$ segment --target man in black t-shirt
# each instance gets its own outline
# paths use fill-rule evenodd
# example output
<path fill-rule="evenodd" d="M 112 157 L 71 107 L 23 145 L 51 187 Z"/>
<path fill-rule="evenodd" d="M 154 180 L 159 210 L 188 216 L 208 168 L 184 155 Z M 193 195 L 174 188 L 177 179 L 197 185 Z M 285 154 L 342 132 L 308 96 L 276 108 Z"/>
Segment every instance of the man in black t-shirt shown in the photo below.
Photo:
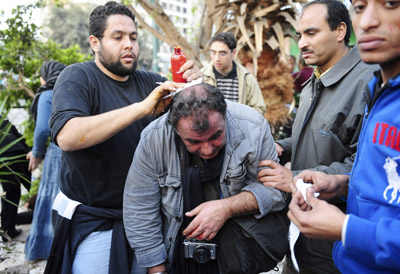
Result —
<path fill-rule="evenodd" d="M 115 242 L 121 250 L 120 242 L 126 243 L 122 225 L 122 200 L 125 180 L 141 131 L 153 118 L 164 110 L 170 102 L 172 97 L 162 99 L 166 95 L 185 85 L 166 81 L 164 77 L 154 73 L 136 70 L 139 53 L 138 35 L 134 14 L 125 6 L 112 1 L 94 9 L 90 16 L 89 29 L 90 34 L 89 41 L 95 56 L 95 61 L 68 66 L 58 78 L 53 95 L 53 107 L 50 123 L 52 138 L 63 151 L 60 173 L 60 193 L 57 197 L 53 207 L 63 217 L 58 225 L 49 261 L 46 267 L 47 273 L 109 273 L 128 273 L 130 266 L 129 256 L 122 249 L 118 254 L 114 253 Z M 188 82 L 202 76 L 201 72 L 191 60 L 180 69 L 185 72 L 183 76 Z M 158 86 L 156 82 L 165 82 Z M 130 250 L 127 244 L 126 251 Z M 63 245 L 69 241 L 69 245 Z"/>

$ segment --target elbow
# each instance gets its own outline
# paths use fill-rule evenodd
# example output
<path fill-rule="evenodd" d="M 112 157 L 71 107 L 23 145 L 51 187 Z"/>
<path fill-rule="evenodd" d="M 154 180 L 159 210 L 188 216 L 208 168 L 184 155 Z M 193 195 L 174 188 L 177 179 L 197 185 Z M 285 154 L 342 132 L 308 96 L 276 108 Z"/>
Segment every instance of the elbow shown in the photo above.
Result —
<path fill-rule="evenodd" d="M 58 146 L 64 151 L 68 152 L 69 151 L 73 151 L 74 149 L 70 140 L 70 138 L 68 138 L 63 134 L 59 133 L 61 134 L 56 135 L 58 136 L 56 137 Z"/>

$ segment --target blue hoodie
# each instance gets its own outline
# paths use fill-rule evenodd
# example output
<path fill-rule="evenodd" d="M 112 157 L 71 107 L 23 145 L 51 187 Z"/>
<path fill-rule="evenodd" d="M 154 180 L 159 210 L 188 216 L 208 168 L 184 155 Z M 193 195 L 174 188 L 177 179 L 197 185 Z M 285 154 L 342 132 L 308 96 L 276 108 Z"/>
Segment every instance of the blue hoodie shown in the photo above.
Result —
<path fill-rule="evenodd" d="M 400 161 L 400 75 L 391 79 L 384 87 L 380 88 L 381 78 L 379 74 L 368 83 L 367 98 L 371 103 L 367 105 L 362 130 L 359 138 L 357 154 L 350 178 L 348 197 L 347 212 L 350 216 L 347 225 L 344 242 L 336 242 L 333 252 L 334 262 L 342 273 L 400 273 L 400 169 L 399 165 Z M 374 96 L 379 92 L 380 96 L 374 99 Z"/>

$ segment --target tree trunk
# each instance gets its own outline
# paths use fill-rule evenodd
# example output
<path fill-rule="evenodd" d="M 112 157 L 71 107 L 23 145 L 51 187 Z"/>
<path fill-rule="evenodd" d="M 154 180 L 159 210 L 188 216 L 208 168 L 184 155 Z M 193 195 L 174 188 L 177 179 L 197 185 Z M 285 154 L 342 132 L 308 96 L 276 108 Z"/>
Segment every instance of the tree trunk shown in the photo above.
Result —
<path fill-rule="evenodd" d="M 160 29 L 162 30 L 163 34 L 162 34 L 147 24 L 144 24 L 144 20 L 140 16 L 135 10 L 131 3 L 130 7 L 135 13 L 141 23 L 143 27 L 153 34 L 158 38 L 166 43 L 172 47 L 180 46 L 182 50 L 185 54 L 187 58 L 194 61 L 196 65 L 201 66 L 199 52 L 196 52 L 193 47 L 179 32 L 169 17 L 164 11 L 162 7 L 157 3 L 152 3 L 147 0 L 136 0 L 150 16 L 151 15 L 153 19 Z"/>

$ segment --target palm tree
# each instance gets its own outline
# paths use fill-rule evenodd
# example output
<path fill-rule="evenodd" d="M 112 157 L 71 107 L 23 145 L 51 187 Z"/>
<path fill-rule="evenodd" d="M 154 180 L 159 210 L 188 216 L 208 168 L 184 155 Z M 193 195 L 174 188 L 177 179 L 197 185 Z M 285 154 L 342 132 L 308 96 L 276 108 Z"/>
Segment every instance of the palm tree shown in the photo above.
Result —
<path fill-rule="evenodd" d="M 297 1 L 287 0 L 283 1 L 267 0 L 256 1 L 250 0 L 238 0 L 234 1 L 221 3 L 216 6 L 215 12 L 222 20 L 221 27 L 216 31 L 230 31 L 234 33 L 238 42 L 238 56 L 242 64 L 251 70 L 257 77 L 267 107 L 267 111 L 265 117 L 271 124 L 273 133 L 277 137 L 279 129 L 282 125 L 286 124 L 290 118 L 287 104 L 293 102 L 293 81 L 287 63 L 287 38 L 292 38 L 296 40 L 293 30 L 296 26 L 295 18 L 298 13 L 296 6 L 308 1 L 304 0 Z"/>
<path fill-rule="evenodd" d="M 191 44 L 180 34 L 169 17 L 157 1 L 145 0 L 137 0 L 136 3 L 142 6 L 158 25 L 158 30 L 146 23 L 131 3 L 130 7 L 136 15 L 139 22 L 139 26 L 144 28 L 159 39 L 165 42 L 172 47 L 179 45 L 187 57 L 195 61 L 197 65 L 201 66 L 200 55 L 208 52 L 209 42 L 213 32 L 232 31 L 238 40 L 239 61 L 256 75 L 267 106 L 267 112 L 265 117 L 271 124 L 276 137 L 280 126 L 288 122 L 290 116 L 286 104 L 293 102 L 293 80 L 286 65 L 287 55 L 286 45 L 289 37 L 296 39 L 293 30 L 295 26 L 295 17 L 298 13 L 297 6 L 308 1 L 304 0 L 218 0 L 203 0 L 204 5 L 198 10 L 201 14 L 201 20 L 196 41 Z"/>

